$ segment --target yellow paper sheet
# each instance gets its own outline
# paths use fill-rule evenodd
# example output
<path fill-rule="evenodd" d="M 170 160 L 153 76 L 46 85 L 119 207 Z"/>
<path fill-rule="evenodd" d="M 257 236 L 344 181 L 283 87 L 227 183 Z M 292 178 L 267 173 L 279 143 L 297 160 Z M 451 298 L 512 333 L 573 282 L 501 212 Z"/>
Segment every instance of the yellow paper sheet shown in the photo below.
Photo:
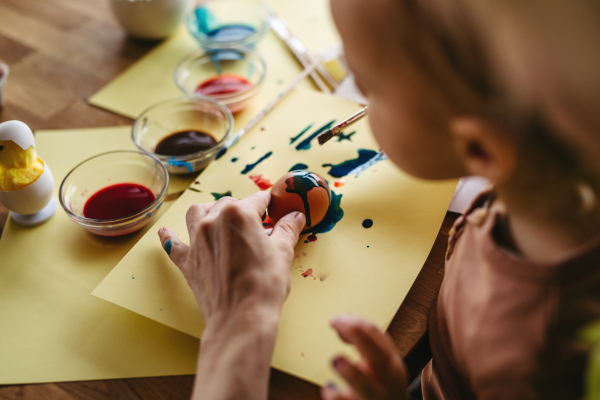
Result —
<path fill-rule="evenodd" d="M 330 365 L 331 357 L 345 348 L 328 324 L 329 319 L 339 313 L 349 312 L 367 317 L 383 329 L 387 327 L 421 269 L 434 242 L 457 182 L 432 183 L 416 180 L 399 171 L 389 160 L 379 162 L 362 173 L 358 178 L 347 176 L 345 186 L 334 187 L 335 180 L 322 165 L 357 158 L 357 149 L 379 150 L 371 136 L 366 119 L 353 126 L 347 134 L 356 131 L 350 138 L 339 141 L 335 139 L 321 148 L 314 137 L 309 150 L 299 151 L 294 148 L 323 125 L 335 119 L 339 121 L 355 112 L 360 107 L 348 101 L 310 91 L 296 90 L 270 115 L 224 156 L 211 164 L 199 178 L 200 184 L 192 186 L 155 225 L 171 227 L 186 243 L 188 239 L 184 215 L 192 203 L 214 201 L 212 193 L 232 192 L 233 197 L 242 198 L 259 190 L 249 176 L 262 175 L 274 182 L 297 163 L 307 164 L 309 169 L 325 176 L 335 193 L 342 196 L 341 205 L 345 215 L 331 232 L 317 234 L 317 242 L 304 243 L 307 235 L 302 235 L 292 268 L 292 289 L 284 307 L 272 365 L 276 368 L 318 384 L 334 378 Z M 155 232 L 149 232 L 91 294 L 199 338 L 203 329 L 202 317 L 191 291 L 179 271 L 170 261 L 161 247 Z M 269 152 L 274 153 L 244 176 L 241 172 L 246 166 L 255 162 Z M 291 138 L 303 131 L 310 124 L 314 125 L 290 146 Z M 361 222 L 372 218 L 373 228 L 364 229 Z M 132 282 L 131 274 L 140 278 Z"/>
<path fill-rule="evenodd" d="M 59 205 L 56 215 L 44 225 L 28 229 L 20 228 L 8 220 L 0 242 L 0 384 L 14 384 L 186 374 L 194 374 L 198 340 L 146 318 L 91 296 L 90 293 L 151 226 L 136 234 L 119 238 L 103 238 L 91 234 L 71 221 Z M 104 128 L 81 131 L 41 131 L 36 134 L 37 151 L 51 169 L 55 180 L 55 198 L 61 181 L 73 166 L 98 152 L 123 148 L 121 137 L 127 137 L 128 128 Z M 161 209 L 163 213 L 171 205 L 166 202 Z"/>
<path fill-rule="evenodd" d="M 199 49 L 199 44 L 182 28 L 178 33 L 152 51 L 90 98 L 89 102 L 94 105 L 134 119 L 152 105 L 164 100 L 176 97 L 181 95 L 174 82 L 173 76 L 176 66 L 181 59 L 190 53 Z M 250 106 L 242 112 L 236 114 L 234 131 L 238 130 L 255 115 L 303 70 L 287 47 L 271 30 L 259 43 L 256 49 L 267 61 L 267 76 L 263 87 Z M 276 12 L 288 19 L 300 37 L 305 38 L 307 45 L 323 47 L 337 42 L 337 34 L 330 17 L 327 0 L 314 0 L 299 2 L 287 0 L 276 0 L 271 2 Z M 314 87 L 311 80 L 307 79 L 298 86 L 310 89 Z"/>

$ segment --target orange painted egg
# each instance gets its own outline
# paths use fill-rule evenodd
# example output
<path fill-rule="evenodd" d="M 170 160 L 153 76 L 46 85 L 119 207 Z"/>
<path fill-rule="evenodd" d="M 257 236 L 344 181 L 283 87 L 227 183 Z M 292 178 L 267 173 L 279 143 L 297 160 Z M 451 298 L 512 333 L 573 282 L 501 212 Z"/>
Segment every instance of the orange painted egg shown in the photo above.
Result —
<path fill-rule="evenodd" d="M 275 183 L 271 189 L 271 201 L 268 207 L 268 214 L 273 223 L 277 223 L 281 218 L 291 212 L 298 211 L 304 213 L 306 217 L 306 224 L 303 230 L 309 229 L 320 223 L 325 216 L 330 203 L 331 193 L 329 186 L 323 177 L 315 173 L 303 170 L 289 172 L 283 176 Z"/>

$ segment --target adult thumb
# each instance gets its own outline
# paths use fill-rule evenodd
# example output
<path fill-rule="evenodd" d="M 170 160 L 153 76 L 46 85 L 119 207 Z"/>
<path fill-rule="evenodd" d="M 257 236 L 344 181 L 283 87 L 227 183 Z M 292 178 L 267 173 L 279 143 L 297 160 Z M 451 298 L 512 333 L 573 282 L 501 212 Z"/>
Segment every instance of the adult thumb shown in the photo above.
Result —
<path fill-rule="evenodd" d="M 280 219 L 274 227 L 271 235 L 271 239 L 280 242 L 281 245 L 293 248 L 297 243 L 300 234 L 305 225 L 306 221 L 304 214 L 300 212 L 292 212 Z"/>
<path fill-rule="evenodd" d="M 182 242 L 174 232 L 168 228 L 160 228 L 158 232 L 161 244 L 163 248 L 169 257 L 176 265 L 181 270 L 184 266 L 188 256 L 189 248 L 186 244 Z"/>

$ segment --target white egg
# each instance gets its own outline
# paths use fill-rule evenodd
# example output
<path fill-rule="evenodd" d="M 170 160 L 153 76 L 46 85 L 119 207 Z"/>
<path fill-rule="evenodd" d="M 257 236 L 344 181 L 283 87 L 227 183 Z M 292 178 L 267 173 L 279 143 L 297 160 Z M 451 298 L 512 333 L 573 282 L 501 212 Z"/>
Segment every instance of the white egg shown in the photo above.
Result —
<path fill-rule="evenodd" d="M 6 121 L 7 122 L 0 123 L 0 140 L 11 140 L 24 150 L 26 150 L 32 146 L 35 148 L 35 142 L 33 133 L 31 129 L 25 123 L 16 120 Z"/>

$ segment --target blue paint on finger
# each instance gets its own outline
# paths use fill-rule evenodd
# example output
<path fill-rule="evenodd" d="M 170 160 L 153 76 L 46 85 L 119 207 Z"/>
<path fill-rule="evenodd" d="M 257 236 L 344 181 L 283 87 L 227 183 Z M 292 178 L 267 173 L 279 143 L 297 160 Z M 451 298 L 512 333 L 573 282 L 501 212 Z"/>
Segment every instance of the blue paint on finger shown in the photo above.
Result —
<path fill-rule="evenodd" d="M 166 251 L 167 255 L 171 256 L 170 255 L 172 250 L 172 241 L 171 239 L 167 239 L 164 246 L 164 250 Z"/>

